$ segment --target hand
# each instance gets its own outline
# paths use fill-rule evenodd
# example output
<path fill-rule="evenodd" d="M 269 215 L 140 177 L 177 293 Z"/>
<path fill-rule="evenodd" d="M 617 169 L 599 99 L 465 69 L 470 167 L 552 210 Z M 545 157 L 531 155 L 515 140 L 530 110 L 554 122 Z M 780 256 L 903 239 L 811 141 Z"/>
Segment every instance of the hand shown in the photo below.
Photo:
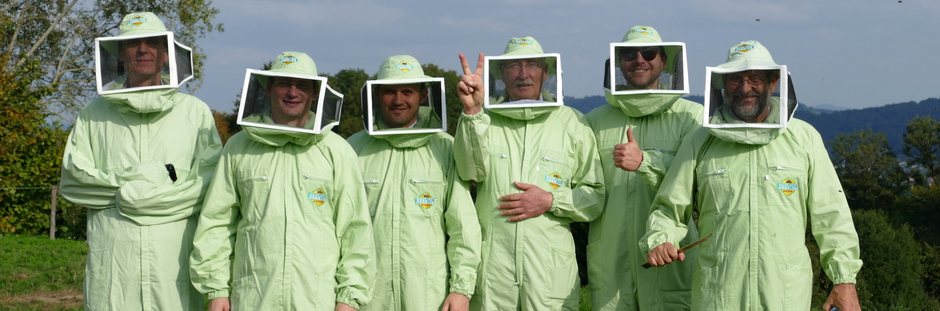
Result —
<path fill-rule="evenodd" d="M 664 266 L 672 262 L 677 259 L 680 261 L 684 261 L 685 257 L 685 253 L 679 253 L 677 248 L 669 242 L 667 242 L 658 246 L 649 252 L 647 256 L 647 260 L 652 266 L 657 267 Z"/>
<path fill-rule="evenodd" d="M 845 284 L 839 284 L 835 285 L 823 306 L 823 310 L 827 311 L 832 309 L 833 306 L 838 307 L 842 311 L 861 311 L 855 284 L 847 283 Z"/>
<path fill-rule="evenodd" d="M 631 126 L 627 132 L 628 143 L 624 144 L 618 144 L 614 147 L 613 154 L 613 160 L 615 166 L 627 171 L 636 171 L 639 167 L 643 159 L 643 154 L 633 136 Z"/>
<path fill-rule="evenodd" d="M 208 308 L 208 311 L 230 311 L 231 309 L 230 303 L 228 298 L 222 297 L 221 298 L 217 298 L 210 300 Z"/>
<path fill-rule="evenodd" d="M 478 63 L 474 72 L 471 71 L 464 55 L 460 52 L 459 56 L 464 73 L 460 81 L 457 86 L 458 92 L 458 96 L 464 105 L 464 113 L 468 115 L 474 115 L 482 111 L 483 101 L 484 101 L 483 78 L 484 54 L 480 52 Z"/>
<path fill-rule="evenodd" d="M 517 215 L 507 220 L 514 222 L 523 220 L 541 215 L 550 209 L 553 201 L 553 195 L 543 190 L 535 185 L 518 182 L 514 182 L 515 186 L 525 192 L 506 195 L 500 197 L 500 201 L 510 201 L 498 205 L 498 209 L 504 209 L 499 213 L 503 216 Z"/>
<path fill-rule="evenodd" d="M 469 298 L 462 294 L 454 293 L 450 293 L 445 300 L 442 307 L 441 311 L 467 311 L 469 308 Z"/>
<path fill-rule="evenodd" d="M 337 303 L 335 308 L 334 311 L 357 311 L 356 309 L 346 304 L 342 303 Z"/>

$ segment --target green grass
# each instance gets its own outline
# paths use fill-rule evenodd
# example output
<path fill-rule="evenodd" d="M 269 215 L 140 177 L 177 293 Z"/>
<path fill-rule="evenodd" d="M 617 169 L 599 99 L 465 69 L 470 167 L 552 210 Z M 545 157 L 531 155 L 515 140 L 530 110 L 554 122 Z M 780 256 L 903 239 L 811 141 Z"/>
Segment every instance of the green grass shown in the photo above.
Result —
<path fill-rule="evenodd" d="M 0 237 L 0 310 L 82 310 L 81 294 L 87 245 L 84 241 L 64 240 L 51 240 L 47 237 L 5 235 Z"/>
<path fill-rule="evenodd" d="M 23 311 L 28 310 L 82 310 L 81 295 L 87 245 L 84 241 L 64 240 L 53 240 L 40 236 L 25 236 L 3 235 L 0 238 L 0 311 L 9 310 Z M 579 311 L 591 311 L 591 306 L 589 289 L 581 287 Z"/>

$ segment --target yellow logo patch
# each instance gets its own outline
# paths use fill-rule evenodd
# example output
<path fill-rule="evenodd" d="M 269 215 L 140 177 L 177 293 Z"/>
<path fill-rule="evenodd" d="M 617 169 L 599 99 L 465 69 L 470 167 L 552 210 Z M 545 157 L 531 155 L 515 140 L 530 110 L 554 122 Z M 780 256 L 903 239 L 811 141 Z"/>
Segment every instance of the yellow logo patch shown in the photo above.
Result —
<path fill-rule="evenodd" d="M 396 69 L 398 69 L 402 71 L 403 72 L 407 72 L 414 69 L 414 65 L 412 65 L 406 62 L 402 62 L 397 65 L 396 64 Z"/>
<path fill-rule="evenodd" d="M 318 206 L 320 206 L 326 202 L 328 198 L 326 192 L 321 188 L 318 189 L 312 192 L 308 193 L 308 199 L 310 200 Z"/>
<path fill-rule="evenodd" d="M 777 188 L 777 189 L 781 191 L 788 196 L 789 196 L 794 193 L 798 189 L 798 185 L 795 181 L 790 178 L 788 178 L 778 183 Z"/>
<path fill-rule="evenodd" d="M 280 58 L 280 61 L 285 64 L 290 64 L 298 61 L 298 58 L 297 58 L 292 55 L 289 54 L 285 56 Z"/>
<path fill-rule="evenodd" d="M 646 27 L 641 27 L 637 29 L 634 32 L 646 35 L 648 35 L 652 33 L 652 32 L 653 31 Z"/>
<path fill-rule="evenodd" d="M 737 47 L 735 49 L 736 52 L 746 53 L 754 49 L 754 46 L 750 44 L 742 43 L 744 44 L 741 44 Z"/>
<path fill-rule="evenodd" d="M 143 17 L 138 15 L 128 21 L 129 23 L 133 25 L 138 26 L 148 21 L 147 20 L 147 19 Z"/>
<path fill-rule="evenodd" d="M 429 208 L 434 204 L 434 198 L 427 192 L 426 192 L 419 196 L 415 199 L 415 203 L 427 210 Z"/>
<path fill-rule="evenodd" d="M 545 181 L 549 183 L 554 189 L 556 189 L 564 184 L 564 182 L 560 175 L 556 172 L 545 176 Z"/>

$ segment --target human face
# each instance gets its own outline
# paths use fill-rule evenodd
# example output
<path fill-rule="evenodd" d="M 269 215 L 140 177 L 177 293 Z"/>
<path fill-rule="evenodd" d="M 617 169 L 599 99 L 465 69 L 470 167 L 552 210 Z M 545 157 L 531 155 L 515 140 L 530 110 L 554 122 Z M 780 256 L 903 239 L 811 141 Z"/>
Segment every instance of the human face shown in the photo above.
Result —
<path fill-rule="evenodd" d="M 393 128 L 399 128 L 408 127 L 414 124 L 417 119 L 419 106 L 427 101 L 427 90 L 421 88 L 419 84 L 413 84 L 389 85 L 379 85 L 378 89 L 380 105 L 383 120 L 388 127 Z"/>
<path fill-rule="evenodd" d="M 511 101 L 523 100 L 524 99 L 537 100 L 540 95 L 543 83 L 547 78 L 546 70 L 547 66 L 542 58 L 535 58 L 531 59 L 525 59 L 505 60 L 499 64 L 502 80 L 504 82 Z"/>
<path fill-rule="evenodd" d="M 271 99 L 272 113 L 272 118 L 275 123 L 297 127 L 302 127 L 306 124 L 309 112 L 313 101 L 318 95 L 318 87 L 316 83 L 311 80 L 287 77 L 271 77 L 267 89 L 268 94 Z"/>
<path fill-rule="evenodd" d="M 770 71 L 762 70 L 748 70 L 729 74 L 724 77 L 725 91 L 725 97 L 731 99 L 731 110 L 734 115 L 745 122 L 752 123 L 764 122 L 770 110 L 768 104 L 770 97 L 777 85 L 778 77 Z"/>
<path fill-rule="evenodd" d="M 169 59 L 167 51 L 167 43 L 165 37 L 149 37 L 121 41 L 119 45 L 120 48 L 119 59 L 124 62 L 125 69 L 128 74 L 128 83 L 130 87 L 135 87 L 156 85 L 160 85 L 160 77 L 164 65 Z"/>
<path fill-rule="evenodd" d="M 640 48 L 621 48 L 620 53 L 620 66 L 622 75 L 627 81 L 627 89 L 653 89 L 657 88 L 661 72 L 665 66 L 667 59 L 663 53 L 661 47 L 644 47 Z"/>

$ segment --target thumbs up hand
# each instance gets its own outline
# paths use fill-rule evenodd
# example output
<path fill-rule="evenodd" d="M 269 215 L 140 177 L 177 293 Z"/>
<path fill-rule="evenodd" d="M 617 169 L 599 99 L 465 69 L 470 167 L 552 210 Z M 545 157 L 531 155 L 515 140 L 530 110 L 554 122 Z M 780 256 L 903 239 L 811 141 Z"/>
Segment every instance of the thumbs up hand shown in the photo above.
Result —
<path fill-rule="evenodd" d="M 636 171 L 639 167 L 643 159 L 643 153 L 635 139 L 632 132 L 632 127 L 628 129 L 627 134 L 628 142 L 624 144 L 618 144 L 614 147 L 613 154 L 614 165 L 626 171 Z"/>

